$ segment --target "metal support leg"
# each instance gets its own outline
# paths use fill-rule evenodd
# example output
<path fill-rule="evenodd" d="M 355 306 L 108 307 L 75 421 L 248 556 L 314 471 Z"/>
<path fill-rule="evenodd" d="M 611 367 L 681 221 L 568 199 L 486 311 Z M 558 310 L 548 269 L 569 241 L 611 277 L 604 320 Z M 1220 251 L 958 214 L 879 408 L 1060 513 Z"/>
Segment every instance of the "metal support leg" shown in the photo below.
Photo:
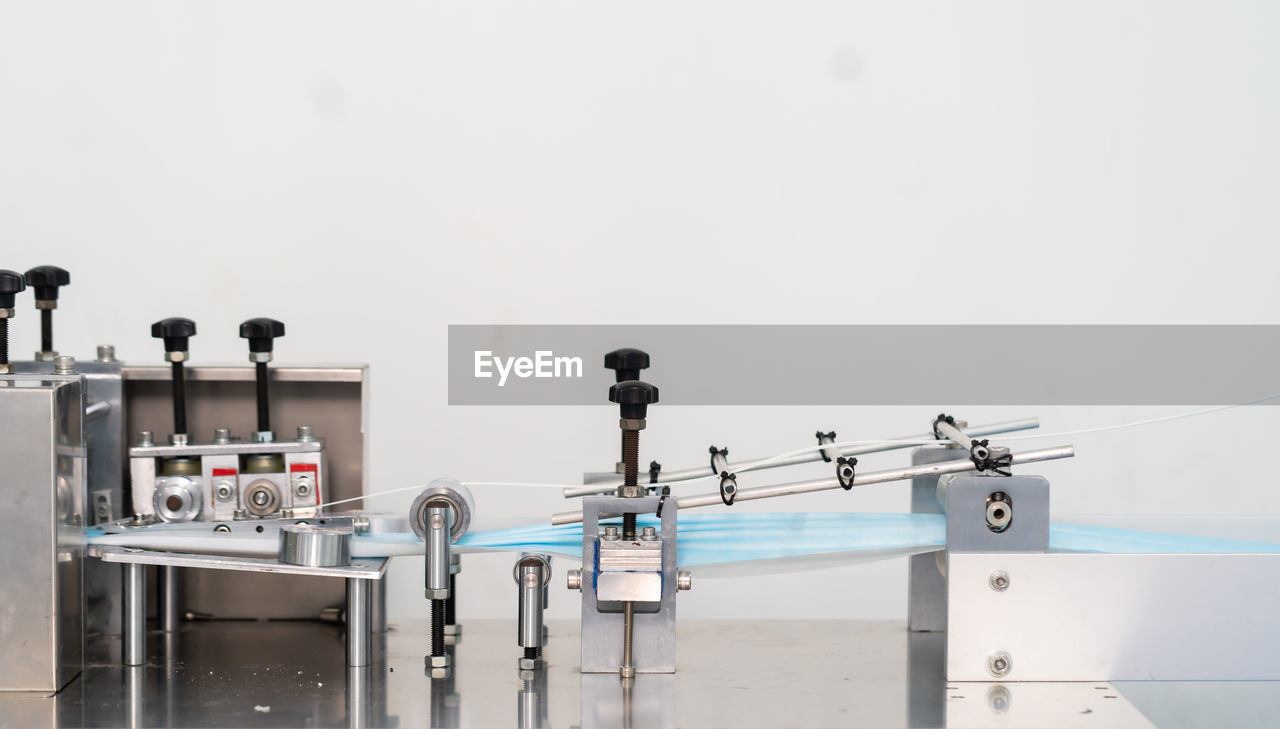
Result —
<path fill-rule="evenodd" d="M 370 662 L 370 631 L 371 625 L 370 604 L 370 586 L 368 580 L 349 578 L 347 582 L 347 666 L 352 667 L 367 666 Z"/>
<path fill-rule="evenodd" d="M 161 566 L 159 574 L 160 599 L 159 604 L 161 630 L 167 633 L 178 631 L 181 617 L 180 580 L 180 568 L 172 566 Z"/>
<path fill-rule="evenodd" d="M 387 589 L 387 579 L 384 575 L 383 579 L 374 580 L 370 588 L 371 605 L 370 609 L 371 617 L 371 632 L 376 633 L 384 633 L 387 629 L 387 613 L 386 609 Z"/>
<path fill-rule="evenodd" d="M 124 611 L 122 660 L 124 665 L 135 666 L 146 662 L 146 593 L 145 589 L 146 581 L 145 565 L 132 563 L 124 565 L 123 607 Z"/>

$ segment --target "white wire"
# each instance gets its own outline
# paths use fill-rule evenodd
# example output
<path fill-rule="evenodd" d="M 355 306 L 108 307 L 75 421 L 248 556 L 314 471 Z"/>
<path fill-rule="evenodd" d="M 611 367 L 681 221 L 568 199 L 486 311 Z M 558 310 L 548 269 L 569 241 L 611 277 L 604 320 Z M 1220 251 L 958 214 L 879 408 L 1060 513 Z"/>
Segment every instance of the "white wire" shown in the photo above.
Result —
<path fill-rule="evenodd" d="M 1168 422 L 1222 412 L 1275 400 L 1280 398 L 1279 394 L 1245 402 L 1138 421 L 1065 431 L 1006 436 L 1000 436 L 999 441 L 1054 438 L 1105 432 Z M 745 464 L 736 468 L 734 472 L 739 473 L 757 469 L 774 462 L 794 456 L 826 449 L 839 449 L 856 446 L 877 445 L 927 445 L 941 442 L 937 439 L 885 439 L 877 440 L 845 441 L 806 447 Z M 555 488 L 579 488 L 581 485 L 521 482 L 491 482 L 471 481 L 462 483 L 466 486 L 487 486 Z M 425 486 L 411 486 L 366 494 L 350 498 L 319 504 L 319 508 L 358 501 L 375 497 L 423 489 Z M 656 487 L 682 485 L 720 477 L 718 473 L 667 483 L 644 484 L 647 487 Z"/>

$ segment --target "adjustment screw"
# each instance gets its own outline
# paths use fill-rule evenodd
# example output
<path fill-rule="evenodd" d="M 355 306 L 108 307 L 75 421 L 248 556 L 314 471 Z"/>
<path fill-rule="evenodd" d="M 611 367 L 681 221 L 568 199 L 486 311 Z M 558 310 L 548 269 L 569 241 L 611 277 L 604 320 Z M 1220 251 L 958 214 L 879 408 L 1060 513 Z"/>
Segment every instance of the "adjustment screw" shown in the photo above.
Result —
<path fill-rule="evenodd" d="M 142 430 L 138 432 L 136 445 L 142 447 L 148 447 L 154 445 L 153 432 L 149 430 Z"/>
<path fill-rule="evenodd" d="M 97 361 L 105 363 L 115 362 L 116 358 L 115 347 L 112 345 L 97 345 Z"/>
<path fill-rule="evenodd" d="M 620 409 L 620 417 L 625 420 L 645 420 L 647 411 L 647 405 L 659 402 L 659 391 L 657 387 L 648 383 L 636 380 L 630 380 L 617 383 L 611 386 L 609 392 L 610 401 L 619 405 Z"/>
<path fill-rule="evenodd" d="M 66 375 L 73 374 L 76 372 L 75 365 L 75 360 L 73 356 L 67 355 L 59 355 L 54 358 L 54 374 Z"/>
<path fill-rule="evenodd" d="M 572 569 L 567 571 L 567 587 L 571 590 L 581 590 L 581 570 L 577 569 Z"/>
<path fill-rule="evenodd" d="M 230 433 L 228 428 L 215 428 L 214 433 L 214 442 L 217 444 L 226 444 L 230 442 Z"/>
<path fill-rule="evenodd" d="M 995 591 L 1002 592 L 1008 589 L 1010 581 L 1009 575 L 1004 571 L 998 570 L 991 573 L 989 577 L 989 586 Z"/>
<path fill-rule="evenodd" d="M 692 585 L 692 576 L 690 571 L 686 570 L 677 570 L 677 584 L 678 590 L 685 591 L 690 590 Z"/>
<path fill-rule="evenodd" d="M 992 676 L 999 677 L 1005 677 L 1011 670 L 1012 662 L 1009 653 L 1002 651 L 998 651 L 988 655 L 988 671 Z"/>
<path fill-rule="evenodd" d="M 655 527 L 649 526 L 642 528 L 641 539 L 645 541 L 654 541 L 658 539 Z"/>
<path fill-rule="evenodd" d="M 310 442 L 314 440 L 314 438 L 312 426 L 306 425 L 297 426 L 297 440 L 300 442 Z"/>

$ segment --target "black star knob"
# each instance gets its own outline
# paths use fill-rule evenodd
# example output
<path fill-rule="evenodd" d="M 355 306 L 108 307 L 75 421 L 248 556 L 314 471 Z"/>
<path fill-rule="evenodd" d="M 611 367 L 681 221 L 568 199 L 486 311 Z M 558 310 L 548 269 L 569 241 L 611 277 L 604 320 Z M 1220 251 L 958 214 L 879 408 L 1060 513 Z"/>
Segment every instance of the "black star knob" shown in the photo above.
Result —
<path fill-rule="evenodd" d="M 26 289 L 25 277 L 14 271 L 0 268 L 0 309 L 10 309 L 14 308 L 16 294 Z"/>
<path fill-rule="evenodd" d="M 659 392 L 658 388 L 646 382 L 635 380 L 627 380 L 611 386 L 609 392 L 609 400 L 620 405 L 620 417 L 624 419 L 645 419 L 648 405 L 658 402 L 659 398 Z"/>
<path fill-rule="evenodd" d="M 178 317 L 164 319 L 152 325 L 151 332 L 152 337 L 163 339 L 166 352 L 184 352 L 188 350 L 188 339 L 196 334 L 196 325 L 191 319 Z"/>
<path fill-rule="evenodd" d="M 285 326 L 282 322 L 269 318 L 261 317 L 247 320 L 240 325 L 239 333 L 240 337 L 248 339 L 250 352 L 255 353 L 272 352 L 274 339 L 285 335 Z"/>
<path fill-rule="evenodd" d="M 56 266 L 47 265 L 34 267 L 25 273 L 26 284 L 34 289 L 36 301 L 57 301 L 59 293 L 59 288 L 70 283 L 69 271 Z"/>
<path fill-rule="evenodd" d="M 650 367 L 650 359 L 648 354 L 644 351 L 632 348 L 623 348 L 605 354 L 605 368 L 615 370 L 616 382 L 620 383 L 626 381 L 638 381 L 640 370 Z"/>

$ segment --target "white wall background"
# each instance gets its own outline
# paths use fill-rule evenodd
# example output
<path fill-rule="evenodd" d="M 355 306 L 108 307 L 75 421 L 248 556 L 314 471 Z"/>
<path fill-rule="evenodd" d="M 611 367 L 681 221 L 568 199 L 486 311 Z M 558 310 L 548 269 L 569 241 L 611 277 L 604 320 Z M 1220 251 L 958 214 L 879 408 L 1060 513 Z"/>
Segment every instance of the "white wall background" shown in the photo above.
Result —
<path fill-rule="evenodd" d="M 159 360 L 149 322 L 180 314 L 200 322 L 192 353 L 201 362 L 244 360 L 234 327 L 247 316 L 274 315 L 289 324 L 280 362 L 369 361 L 373 371 L 369 490 L 391 489 L 447 474 L 470 480 L 570 481 L 613 460 L 617 441 L 614 408 L 447 408 L 444 353 L 447 323 L 1273 323 L 1280 217 L 1280 55 L 1273 49 L 1280 8 L 1267 2 L 711 2 L 696 3 L 12 2 L 0 3 L 0 267 L 58 263 L 74 273 L 59 314 L 59 348 L 89 357 L 94 344 L 111 341 L 130 362 Z M 1074 438 L 1080 457 L 1046 465 L 1059 513 L 1280 513 L 1271 491 L 1271 418 L 1265 407 L 1150 428 Z M 935 408 L 654 408 L 641 453 L 675 467 L 701 462 L 711 441 L 750 457 L 807 445 L 818 426 L 852 439 L 920 432 Z M 754 580 L 701 581 L 681 599 L 681 615 L 904 616 L 905 565 L 895 562 L 776 578 L 763 598 Z M 510 617 L 515 607 L 509 555 L 468 558 L 462 589 L 463 616 Z M 972 422 L 1038 413 L 1049 431 L 1148 417 L 1177 409 L 966 409 Z M 480 495 L 480 525 L 533 519 L 565 507 L 554 491 L 491 490 Z M 907 489 L 890 485 L 745 508 L 904 510 Z M 420 559 L 394 567 L 392 615 L 422 614 Z M 19 356 L 35 348 L 38 319 L 23 309 L 13 331 Z M 558 563 L 553 615 L 576 614 Z M 377 500 L 379 508 L 406 509 L 408 495 Z M 900 454 L 866 459 L 884 467 L 907 460 Z"/>

